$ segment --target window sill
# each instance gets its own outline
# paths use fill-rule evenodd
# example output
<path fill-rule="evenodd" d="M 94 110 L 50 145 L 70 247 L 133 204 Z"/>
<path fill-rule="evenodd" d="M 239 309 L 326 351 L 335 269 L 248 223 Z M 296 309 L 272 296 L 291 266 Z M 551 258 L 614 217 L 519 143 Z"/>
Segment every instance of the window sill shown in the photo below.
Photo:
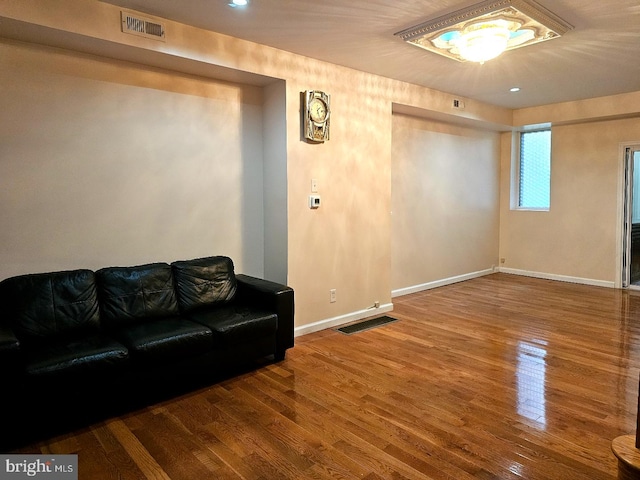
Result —
<path fill-rule="evenodd" d="M 549 212 L 551 208 L 545 208 L 525 207 L 515 207 L 510 209 L 513 211 L 522 211 L 541 212 Z"/>

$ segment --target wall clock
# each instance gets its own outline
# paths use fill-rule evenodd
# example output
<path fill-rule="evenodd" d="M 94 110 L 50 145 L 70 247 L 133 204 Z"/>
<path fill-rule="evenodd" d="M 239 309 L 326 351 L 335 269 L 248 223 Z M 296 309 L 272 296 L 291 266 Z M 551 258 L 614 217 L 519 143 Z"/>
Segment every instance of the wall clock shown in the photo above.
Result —
<path fill-rule="evenodd" d="M 321 91 L 309 90 L 304 92 L 303 107 L 304 138 L 313 142 L 323 142 L 329 139 L 330 109 L 330 95 Z"/>

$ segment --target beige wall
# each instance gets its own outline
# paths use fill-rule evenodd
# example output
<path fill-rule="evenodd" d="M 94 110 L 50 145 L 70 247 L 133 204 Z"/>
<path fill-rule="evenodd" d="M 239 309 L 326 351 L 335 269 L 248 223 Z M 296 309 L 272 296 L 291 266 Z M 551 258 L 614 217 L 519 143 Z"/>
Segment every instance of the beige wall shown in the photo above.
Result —
<path fill-rule="evenodd" d="M 551 206 L 548 212 L 511 210 L 509 198 L 511 175 L 511 134 L 503 134 L 500 256 L 505 259 L 504 267 L 525 272 L 542 273 L 567 277 L 574 280 L 613 286 L 619 267 L 619 241 L 622 162 L 621 144 L 637 142 L 640 137 L 640 119 L 620 119 L 608 121 L 554 126 L 552 132 L 551 177 Z"/>
<path fill-rule="evenodd" d="M 497 135 L 486 130 L 502 130 L 529 122 L 594 120 L 594 108 L 607 100 L 516 112 L 465 99 L 465 111 L 454 111 L 450 94 L 386 79 L 169 21 L 165 43 L 120 33 L 119 7 L 93 0 L 25 0 L 0 3 L 0 36 L 66 48 L 61 51 L 3 41 L 0 52 L 0 69 L 2 117 L 0 121 L 0 223 L 0 277 L 27 271 L 137 263 L 213 254 L 229 254 L 244 273 L 272 272 L 295 289 L 298 334 L 376 313 L 368 308 L 376 302 L 391 307 L 391 290 L 490 267 L 495 260 L 499 234 L 500 252 L 511 268 L 604 278 L 611 278 L 611 211 L 616 143 L 636 135 L 637 119 L 616 124 L 564 126 L 566 138 L 555 145 L 552 197 L 564 206 L 552 222 L 508 209 L 510 136 L 502 135 L 498 154 Z M 441 237 L 429 237 L 429 231 L 412 231 L 429 245 L 414 240 L 405 258 L 394 253 L 399 242 L 391 216 L 392 196 L 398 178 L 416 166 L 422 145 L 436 147 L 429 166 L 411 180 L 434 183 L 424 195 L 442 209 L 429 220 L 445 223 Z M 300 93 L 311 88 L 331 93 L 331 140 L 318 146 L 301 139 Z M 635 114 L 639 96 L 630 94 L 606 109 L 606 116 Z M 307 207 L 312 179 L 317 179 L 323 206 L 316 211 Z M 542 230 L 565 230 L 543 250 L 535 240 Z M 453 195 L 450 189 L 462 182 L 481 203 L 474 206 L 470 196 Z M 427 252 L 430 260 L 403 274 L 401 266 Z M 584 262 L 584 254 L 603 244 L 604 259 Z M 595 210 L 601 218 L 595 235 L 583 236 Z M 469 168 L 454 179 L 451 158 Z M 574 169 L 594 164 L 598 172 L 575 174 Z M 582 189 L 591 188 L 603 202 L 594 203 Z M 462 242 L 465 221 L 474 238 Z M 419 216 L 404 198 L 408 218 Z M 166 217 L 180 218 L 180 229 L 166 222 Z M 329 303 L 329 289 L 337 289 L 337 303 Z M 585 155 L 565 154 L 573 145 Z M 569 252 L 575 259 L 559 258 L 558 251 Z M 400 119 L 391 110 L 412 115 Z M 502 174 L 498 190 L 498 161 Z M 465 127 L 442 126 L 461 122 Z"/>
<path fill-rule="evenodd" d="M 296 310 L 297 326 L 328 320 L 365 311 L 377 301 L 383 304 L 390 304 L 390 225 L 391 105 L 384 91 L 385 80 L 358 72 L 337 68 L 328 68 L 325 74 L 299 83 L 295 81 L 288 82 L 288 96 L 295 99 L 289 103 L 289 143 L 288 161 L 289 191 L 289 281 L 296 289 L 296 304 L 304 306 Z M 300 92 L 307 88 L 328 91 L 331 95 L 331 139 L 323 144 L 312 144 L 301 140 L 300 119 Z M 308 206 L 312 178 L 317 180 L 322 207 L 312 210 Z M 337 302 L 329 303 L 329 289 L 337 289 Z"/>
<path fill-rule="evenodd" d="M 175 146 L 218 156 L 232 148 L 232 161 L 226 167 L 218 163 L 221 177 L 229 175 L 224 198 L 180 231 L 193 245 L 156 239 L 164 230 L 149 221 L 134 231 L 140 236 L 134 241 L 110 242 L 112 250 L 104 254 L 100 234 L 66 220 L 58 224 L 46 248 L 41 245 L 23 245 L 9 235 L 25 235 L 25 223 L 35 224 L 46 215 L 29 216 L 29 199 L 14 189 L 11 202 L 24 205 L 22 221 L 10 211 L 13 234 L 2 234 L 8 263 L 1 275 L 79 266 L 97 267 L 107 263 L 125 264 L 192 256 L 192 252 L 214 254 L 271 256 L 263 263 L 277 276 L 286 268 L 286 282 L 296 290 L 296 326 L 320 324 L 320 329 L 336 320 L 342 322 L 366 314 L 375 302 L 390 306 L 390 226 L 391 93 L 389 80 L 167 21 L 167 43 L 159 43 L 120 33 L 119 8 L 107 4 L 82 0 L 49 1 L 29 0 L 0 5 L 0 15 L 8 19 L 0 28 L 23 40 L 24 24 L 37 31 L 37 41 L 92 50 L 101 55 L 114 55 L 205 75 L 229 75 L 216 67 L 232 68 L 247 74 L 237 78 L 266 85 L 283 79 L 287 84 L 284 94 L 276 87 L 257 88 L 265 106 L 258 106 L 255 121 L 271 121 L 280 107 L 286 116 L 286 131 L 273 124 L 253 129 L 245 111 L 252 113 L 255 88 L 236 83 L 229 85 L 239 91 L 233 101 L 210 106 L 216 125 L 209 139 L 205 134 L 187 146 L 173 135 Z M 122 92 L 127 79 L 113 61 L 78 55 L 86 63 L 85 68 L 61 66 L 63 79 L 47 79 L 54 89 L 74 90 L 96 63 L 106 63 L 106 72 L 95 73 L 93 88 L 118 91 L 111 97 L 89 95 L 95 101 L 83 104 L 104 109 L 116 109 L 115 104 L 129 104 L 136 95 L 152 95 L 168 116 L 174 103 L 195 102 L 192 121 L 187 113 L 180 120 L 182 138 L 186 138 L 204 114 L 205 99 L 189 100 L 194 91 L 173 93 L 182 76 L 164 69 L 157 72 L 164 80 Z M 331 141 L 315 146 L 301 139 L 300 91 L 322 89 L 332 94 Z M 263 155 L 267 166 L 286 164 L 286 191 L 275 196 L 271 190 L 281 184 L 282 177 L 264 173 L 266 189 L 238 184 L 264 169 Z M 123 141 L 100 114 L 89 121 L 85 118 L 86 127 L 103 131 L 96 148 L 106 151 L 117 141 Z M 121 130 L 150 142 L 168 135 L 164 127 L 154 132 L 152 125 L 140 133 L 139 119 L 132 116 L 124 122 L 119 116 Z M 159 192 L 169 182 L 176 182 L 182 196 L 194 186 L 177 164 L 172 171 L 159 175 Z M 286 257 L 280 264 L 273 262 L 273 238 L 282 238 L 282 228 L 286 228 Z M 312 177 L 317 179 L 323 207 L 313 211 L 307 206 Z M 92 207 L 95 224 L 111 218 L 111 208 L 103 202 Z M 158 193 L 148 198 L 144 188 L 136 193 L 145 199 L 155 221 L 159 218 Z M 91 154 L 92 169 L 104 169 L 111 174 L 108 156 Z M 261 142 L 261 152 L 237 142 L 258 142 L 262 131 L 271 136 L 275 132 L 283 137 Z M 18 147 L 40 160 L 44 155 L 24 136 Z M 28 65 L 34 78 L 41 76 L 40 58 L 17 59 Z M 61 147 L 70 130 L 70 123 L 60 123 L 59 131 L 51 133 Z M 194 180 L 202 189 L 219 187 L 210 177 L 200 176 Z M 71 143 L 60 153 L 72 158 L 85 155 Z M 21 172 L 25 182 L 34 183 L 25 171 L 8 173 L 5 183 L 13 183 Z M 82 21 L 69 23 L 67 15 L 59 15 L 62 5 Z M 274 204 L 286 209 L 286 226 L 280 223 Z M 56 122 L 57 111 L 43 108 L 45 121 Z M 64 117 L 69 122 L 81 117 L 87 113 L 80 108 Z M 58 206 L 68 216 L 74 209 L 67 200 Z M 329 289 L 337 289 L 337 303 L 329 303 Z M 53 192 L 68 185 L 54 182 L 46 185 Z M 190 77 L 203 88 L 210 81 L 200 77 Z M 216 222 L 221 215 L 230 226 L 222 230 Z M 234 198 L 243 190 L 252 201 Z M 261 198 L 266 199 L 267 216 L 262 215 Z M 71 237 L 80 250 L 64 245 Z M 137 152 L 148 163 L 149 151 Z M 244 163 L 253 152 L 254 166 Z M 6 83 L 20 83 L 21 79 L 7 79 Z M 27 115 L 20 121 L 27 125 L 31 120 Z M 284 106 L 272 105 L 273 101 L 285 101 Z M 237 270 L 247 273 L 243 261 Z M 24 115 L 14 107 L 14 115 Z M 114 105 L 100 105 L 105 100 Z M 59 99 L 67 94 L 54 94 Z"/>
<path fill-rule="evenodd" d="M 126 265 L 218 254 L 230 255 L 240 270 L 259 275 L 263 274 L 262 155 L 262 89 L 192 77 L 31 45 L 6 42 L 0 44 L 0 219 L 0 278 L 25 273 L 82 267 L 93 268 L 112 265 Z"/>
<path fill-rule="evenodd" d="M 263 120 L 264 183 L 263 189 L 264 204 L 264 278 L 284 284 L 288 283 L 288 270 L 287 165 L 286 104 L 286 86 L 284 81 L 277 81 L 264 87 Z"/>
<path fill-rule="evenodd" d="M 396 114 L 393 118 L 392 202 L 392 290 L 397 291 L 490 269 L 498 263 L 500 144 L 499 133 L 474 129 Z"/>

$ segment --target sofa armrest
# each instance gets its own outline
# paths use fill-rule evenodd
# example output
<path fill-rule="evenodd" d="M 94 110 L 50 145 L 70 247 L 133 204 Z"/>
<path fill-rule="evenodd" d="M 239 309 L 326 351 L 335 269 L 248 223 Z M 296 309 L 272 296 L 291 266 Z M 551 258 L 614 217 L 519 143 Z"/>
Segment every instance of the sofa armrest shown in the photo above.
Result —
<path fill-rule="evenodd" d="M 276 360 L 284 359 L 286 349 L 294 346 L 294 290 L 286 285 L 242 274 L 237 274 L 236 278 L 238 285 L 236 300 L 244 305 L 260 307 L 276 313 L 278 317 L 278 327 L 276 343 Z"/>

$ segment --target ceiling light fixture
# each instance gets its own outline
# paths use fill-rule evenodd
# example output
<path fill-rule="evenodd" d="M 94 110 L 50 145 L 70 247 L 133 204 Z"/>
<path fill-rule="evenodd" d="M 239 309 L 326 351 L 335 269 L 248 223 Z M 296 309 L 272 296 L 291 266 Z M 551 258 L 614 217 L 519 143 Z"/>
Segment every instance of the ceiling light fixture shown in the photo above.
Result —
<path fill-rule="evenodd" d="M 245 6 L 248 4 L 248 0 L 232 0 L 228 5 L 232 7 Z"/>
<path fill-rule="evenodd" d="M 505 51 L 559 37 L 574 27 L 532 0 L 487 0 L 480 3 L 422 23 L 394 34 L 409 43 L 455 60 L 483 63 L 498 56 Z"/>

